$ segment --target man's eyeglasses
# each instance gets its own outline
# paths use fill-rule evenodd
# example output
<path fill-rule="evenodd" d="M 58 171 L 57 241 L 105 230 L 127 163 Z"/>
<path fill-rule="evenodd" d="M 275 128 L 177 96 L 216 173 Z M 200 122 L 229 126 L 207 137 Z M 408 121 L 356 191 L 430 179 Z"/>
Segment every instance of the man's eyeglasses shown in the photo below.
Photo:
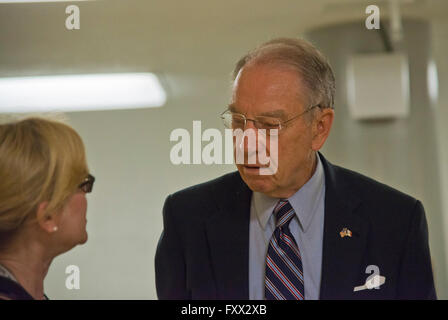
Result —
<path fill-rule="evenodd" d="M 85 193 L 91 193 L 92 191 L 95 180 L 95 177 L 90 174 L 85 178 L 85 179 L 79 186 L 78 188 L 82 190 Z"/>
<path fill-rule="evenodd" d="M 267 116 L 256 116 L 252 119 L 246 118 L 246 116 L 242 114 L 236 113 L 229 110 L 224 111 L 221 115 L 221 118 L 225 127 L 231 129 L 240 129 L 244 130 L 247 124 L 247 121 L 252 121 L 256 129 L 265 129 L 268 135 L 270 133 L 269 129 L 277 129 L 278 133 L 283 127 L 284 128 L 286 124 L 296 119 L 310 111 L 316 107 L 320 107 L 320 105 L 314 105 L 303 112 L 285 121 L 281 121 L 279 118 Z"/>

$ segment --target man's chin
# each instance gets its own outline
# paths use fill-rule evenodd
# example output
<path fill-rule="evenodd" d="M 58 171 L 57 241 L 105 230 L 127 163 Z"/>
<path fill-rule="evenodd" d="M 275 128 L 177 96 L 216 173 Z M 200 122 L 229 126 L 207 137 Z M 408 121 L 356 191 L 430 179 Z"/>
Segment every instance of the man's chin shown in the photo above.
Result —
<path fill-rule="evenodd" d="M 88 235 L 87 231 L 86 231 L 83 236 L 80 240 L 78 244 L 81 245 L 85 244 L 88 240 Z"/>
<path fill-rule="evenodd" d="M 252 172 L 248 174 L 246 169 L 245 171 L 243 166 L 242 168 L 238 168 L 241 176 L 243 180 L 253 192 L 268 193 L 273 187 L 272 181 L 272 177 L 267 175 L 253 174 Z"/>

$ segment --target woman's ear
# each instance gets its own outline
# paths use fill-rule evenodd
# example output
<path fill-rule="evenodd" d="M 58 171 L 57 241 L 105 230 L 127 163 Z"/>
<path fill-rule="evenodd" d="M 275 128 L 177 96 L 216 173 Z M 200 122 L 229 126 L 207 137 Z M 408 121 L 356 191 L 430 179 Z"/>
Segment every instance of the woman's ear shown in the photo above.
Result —
<path fill-rule="evenodd" d="M 46 211 L 48 204 L 49 203 L 46 201 L 39 204 L 38 207 L 36 215 L 38 223 L 41 228 L 48 233 L 52 233 L 58 230 L 58 222 L 57 215 L 54 213 L 47 213 Z"/>

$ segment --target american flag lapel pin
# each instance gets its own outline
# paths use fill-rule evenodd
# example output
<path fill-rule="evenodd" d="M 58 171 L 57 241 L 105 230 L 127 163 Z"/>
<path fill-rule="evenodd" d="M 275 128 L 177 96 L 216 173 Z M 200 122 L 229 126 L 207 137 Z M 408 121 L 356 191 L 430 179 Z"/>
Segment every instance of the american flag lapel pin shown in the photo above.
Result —
<path fill-rule="evenodd" d="M 341 232 L 340 230 L 340 237 L 343 238 L 347 236 L 350 237 L 352 237 L 352 232 L 347 228 L 343 228 Z"/>

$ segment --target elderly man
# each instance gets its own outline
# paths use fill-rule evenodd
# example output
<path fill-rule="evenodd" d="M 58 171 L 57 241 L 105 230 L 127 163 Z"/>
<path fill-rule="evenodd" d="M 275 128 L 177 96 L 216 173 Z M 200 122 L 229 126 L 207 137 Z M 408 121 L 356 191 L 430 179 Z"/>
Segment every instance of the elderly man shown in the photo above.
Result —
<path fill-rule="evenodd" d="M 436 299 L 428 242 L 428 231 L 423 206 L 419 201 L 394 189 L 355 172 L 333 165 L 318 152 L 329 135 L 334 116 L 335 81 L 331 67 L 319 51 L 306 41 L 297 39 L 275 39 L 260 46 L 245 56 L 238 62 L 234 71 L 234 84 L 231 104 L 222 117 L 226 126 L 233 129 L 277 129 L 278 149 L 278 168 L 273 175 L 259 174 L 264 165 L 247 163 L 249 148 L 244 143 L 245 161 L 237 165 L 238 171 L 170 195 L 166 200 L 163 212 L 164 230 L 159 242 L 155 259 L 157 292 L 160 299 L 429 299 Z"/>

